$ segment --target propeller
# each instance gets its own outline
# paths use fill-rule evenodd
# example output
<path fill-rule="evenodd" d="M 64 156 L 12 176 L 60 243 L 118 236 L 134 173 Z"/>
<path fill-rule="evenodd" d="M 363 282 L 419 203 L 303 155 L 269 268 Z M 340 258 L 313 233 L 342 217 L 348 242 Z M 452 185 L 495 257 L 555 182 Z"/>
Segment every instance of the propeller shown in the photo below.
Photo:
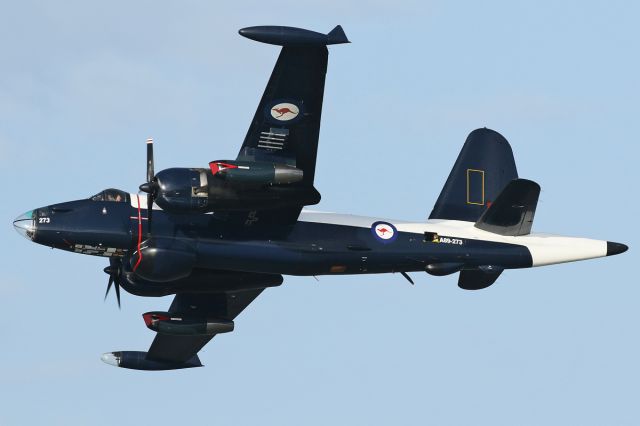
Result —
<path fill-rule="evenodd" d="M 147 193 L 147 238 L 149 238 L 151 234 L 152 210 L 154 199 L 157 195 L 158 185 L 154 172 L 153 143 L 153 138 L 148 138 L 146 142 L 147 146 L 147 172 L 146 176 L 147 180 L 144 184 L 140 185 L 139 189 L 143 192 Z"/>
<path fill-rule="evenodd" d="M 117 301 L 119 309 L 121 308 L 120 291 L 120 278 L 121 260 L 116 258 L 111 257 L 110 260 L 110 264 L 108 267 L 104 268 L 104 272 L 108 274 L 109 278 L 107 288 L 105 293 L 104 300 L 106 300 L 112 285 L 114 285 L 116 294 Z"/>

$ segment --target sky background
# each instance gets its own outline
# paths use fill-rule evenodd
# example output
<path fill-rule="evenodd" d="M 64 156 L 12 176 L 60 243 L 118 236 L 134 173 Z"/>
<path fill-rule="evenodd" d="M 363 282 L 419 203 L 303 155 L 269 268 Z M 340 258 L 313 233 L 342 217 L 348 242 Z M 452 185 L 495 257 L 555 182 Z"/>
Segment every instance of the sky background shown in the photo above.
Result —
<path fill-rule="evenodd" d="M 640 346 L 638 339 L 640 285 L 635 268 L 638 263 L 638 156 L 640 7 L 637 2 L 549 1 L 530 2 L 388 1 L 172 1 L 44 2 L 0 0 L 0 175 L 4 195 L 0 207 L 0 295 L 3 307 L 0 334 L 0 425 L 222 424 L 227 425 L 541 425 L 636 425 L 640 423 Z M 439 278 L 414 273 L 415 287 L 398 275 L 303 278 L 287 277 L 282 287 L 268 290 L 237 319 L 234 333 L 216 337 L 199 355 L 206 368 L 154 373 L 112 368 L 99 360 L 103 351 L 146 350 L 154 335 L 142 322 L 141 313 L 168 308 L 171 298 L 141 298 L 126 294 L 119 312 L 113 295 L 103 304 L 106 259 L 73 255 L 29 243 L 13 231 L 12 220 L 24 211 L 57 202 L 87 197 L 109 186 L 135 191 L 145 176 L 145 138 L 154 136 L 156 170 L 173 166 L 206 167 L 208 161 L 235 157 L 280 49 L 238 37 L 239 27 L 270 24 L 287 25 L 327 32 L 340 23 L 353 44 L 331 47 L 315 185 L 324 196 L 317 209 L 417 221 L 425 220 L 469 131 L 485 125 L 502 133 L 512 144 L 520 175 L 543 186 L 533 230 L 623 242 L 632 248 L 624 256 L 504 273 L 493 287 L 475 293 L 459 290 L 454 276 Z"/>

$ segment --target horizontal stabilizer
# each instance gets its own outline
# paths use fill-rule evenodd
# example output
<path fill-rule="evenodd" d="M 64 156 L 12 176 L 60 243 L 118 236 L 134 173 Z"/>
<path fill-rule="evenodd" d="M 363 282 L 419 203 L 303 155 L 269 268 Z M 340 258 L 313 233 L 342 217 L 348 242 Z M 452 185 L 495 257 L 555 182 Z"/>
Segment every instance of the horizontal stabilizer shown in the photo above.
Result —
<path fill-rule="evenodd" d="M 486 211 L 482 215 L 476 223 L 474 227 L 490 232 L 506 236 L 520 236 L 530 234 L 540 191 L 540 187 L 537 183 L 530 180 L 522 179 L 515 179 L 510 182 Z"/>
<path fill-rule="evenodd" d="M 466 290 L 480 290 L 488 287 L 494 283 L 503 271 L 503 268 L 492 265 L 482 265 L 477 268 L 471 269 L 465 269 L 460 272 L 458 283 L 459 287 Z"/>
<path fill-rule="evenodd" d="M 329 34 L 324 34 L 304 29 L 284 26 L 261 26 L 249 27 L 239 30 L 239 34 L 247 38 L 264 43 L 283 46 L 322 46 L 347 43 L 349 42 L 341 26 L 337 25 Z"/>

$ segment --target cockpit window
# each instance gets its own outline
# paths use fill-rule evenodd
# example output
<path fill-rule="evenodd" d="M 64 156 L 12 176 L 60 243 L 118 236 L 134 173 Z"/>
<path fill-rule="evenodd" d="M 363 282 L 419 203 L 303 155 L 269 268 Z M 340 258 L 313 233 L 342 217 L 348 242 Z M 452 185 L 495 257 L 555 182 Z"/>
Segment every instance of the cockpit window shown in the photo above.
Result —
<path fill-rule="evenodd" d="M 107 189 L 91 197 L 90 196 L 90 200 L 95 201 L 124 202 L 128 202 L 129 196 L 126 192 L 116 189 L 110 188 L 112 189 Z"/>

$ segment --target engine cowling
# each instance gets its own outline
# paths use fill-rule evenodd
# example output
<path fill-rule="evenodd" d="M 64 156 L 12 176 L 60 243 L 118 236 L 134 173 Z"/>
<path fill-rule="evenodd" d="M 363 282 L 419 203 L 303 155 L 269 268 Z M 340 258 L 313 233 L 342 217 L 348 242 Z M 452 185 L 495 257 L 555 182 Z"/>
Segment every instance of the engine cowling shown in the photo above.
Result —
<path fill-rule="evenodd" d="M 161 283 L 179 280 L 187 277 L 192 273 L 196 260 L 195 254 L 191 248 L 174 240 L 165 241 L 163 240 L 153 240 L 142 242 L 140 250 L 133 254 L 130 260 L 130 265 L 131 271 L 135 276 L 148 281 Z"/>
<path fill-rule="evenodd" d="M 194 268 L 189 276 L 173 281 L 151 281 L 143 279 L 131 271 L 130 263 L 128 260 L 125 268 L 119 268 L 120 274 L 118 278 L 121 288 L 132 294 L 147 297 L 158 297 L 182 292 L 195 293 L 204 293 L 259 289 L 279 286 L 283 281 L 282 275 L 210 270 Z"/>
<path fill-rule="evenodd" d="M 208 207 L 209 202 L 209 189 L 207 173 L 207 169 L 185 168 L 171 168 L 160 171 L 155 177 L 158 185 L 157 193 L 155 197 L 156 204 L 165 210 L 175 212 L 186 212 L 204 210 Z"/>
<path fill-rule="evenodd" d="M 143 318 L 147 327 L 157 333 L 171 335 L 212 335 L 230 332 L 234 330 L 234 322 L 227 320 L 217 318 L 195 317 L 169 313 L 170 312 L 159 312 L 155 311 L 143 314 Z"/>
<path fill-rule="evenodd" d="M 303 171 L 295 167 L 283 164 L 268 163 L 242 162 L 223 160 L 218 161 L 213 161 L 209 163 L 210 169 L 213 177 L 217 179 L 223 179 L 229 182 L 237 185 L 252 186 L 277 185 L 284 185 L 298 182 L 303 179 Z"/>
<path fill-rule="evenodd" d="M 191 168 L 171 168 L 160 171 L 154 178 L 156 184 L 154 198 L 156 204 L 166 211 L 177 213 L 236 210 L 247 210 L 275 208 L 290 205 L 306 205 L 317 204 L 320 200 L 320 195 L 312 186 L 294 185 L 303 180 L 304 174 L 302 170 L 286 164 L 230 161 L 211 161 L 209 169 Z"/>

